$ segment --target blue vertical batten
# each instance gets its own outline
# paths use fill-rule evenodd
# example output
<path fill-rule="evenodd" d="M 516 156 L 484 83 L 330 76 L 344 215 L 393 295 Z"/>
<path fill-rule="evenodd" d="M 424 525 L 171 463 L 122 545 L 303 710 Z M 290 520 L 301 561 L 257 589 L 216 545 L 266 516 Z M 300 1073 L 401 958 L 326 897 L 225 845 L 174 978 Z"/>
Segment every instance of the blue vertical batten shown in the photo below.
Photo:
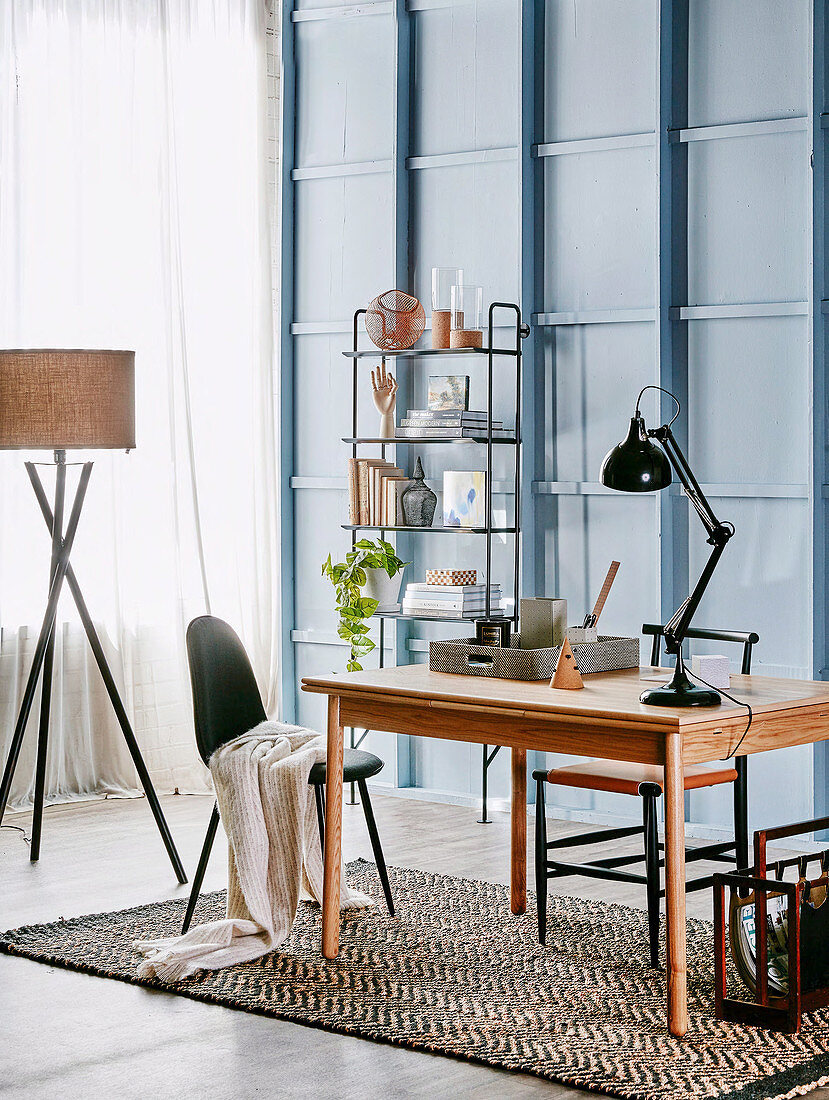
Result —
<path fill-rule="evenodd" d="M 280 382 L 280 511 L 281 597 L 280 710 L 282 721 L 294 722 L 296 713 L 297 691 L 294 648 L 291 638 L 295 612 L 295 535 L 292 478 L 294 465 L 294 360 L 291 324 L 294 313 L 294 239 L 295 235 L 294 190 L 291 174 L 295 161 L 296 84 L 295 79 L 295 29 L 292 20 L 293 0 L 284 0 L 281 12 L 280 42 L 281 58 L 281 159 L 280 216 L 281 220 L 279 360 Z"/>
<path fill-rule="evenodd" d="M 535 545 L 535 512 L 532 488 L 534 482 L 543 477 L 543 438 L 536 442 L 536 413 L 543 429 L 543 374 L 538 365 L 541 342 L 532 323 L 533 314 L 543 311 L 544 207 L 543 161 L 534 156 L 534 145 L 544 142 L 544 67 L 542 63 L 544 46 L 545 0 L 521 0 L 521 116 L 520 155 L 521 189 L 520 231 L 521 237 L 521 276 L 520 299 L 523 320 L 530 323 L 530 336 L 523 342 L 522 423 L 523 498 L 520 503 L 522 536 L 521 557 L 521 591 L 531 594 L 544 591 L 545 573 L 543 556 Z"/>
<path fill-rule="evenodd" d="M 813 353 L 813 461 L 812 484 L 813 508 L 813 675 L 819 679 L 829 679 L 829 622 L 827 618 L 827 548 L 826 500 L 823 487 L 827 483 L 826 336 L 827 315 L 823 312 L 826 296 L 826 203 L 827 155 L 825 122 L 827 77 L 827 16 L 825 0 L 814 0 L 813 25 L 813 76 L 811 110 L 813 183 L 812 211 L 813 255 L 811 301 Z M 827 742 L 815 745 L 814 756 L 815 814 L 824 817 L 829 811 L 829 763 Z"/>
<path fill-rule="evenodd" d="M 520 223 L 521 247 L 520 300 L 523 320 L 530 323 L 530 336 L 523 342 L 522 405 L 521 435 L 523 471 L 520 507 L 521 527 L 521 592 L 532 595 L 545 591 L 545 565 L 543 547 L 536 546 L 536 516 L 532 485 L 544 476 L 543 434 L 536 440 L 536 419 L 544 427 L 544 393 L 541 343 L 532 322 L 533 314 L 543 311 L 544 241 L 544 197 L 543 160 L 534 156 L 534 145 L 544 142 L 544 64 L 545 0 L 521 0 L 521 118 L 520 151 L 521 197 Z M 529 768 L 544 767 L 544 753 L 529 753 Z M 528 792 L 530 803 L 535 801 L 535 788 L 530 782 Z"/>
<path fill-rule="evenodd" d="M 688 379 L 688 322 L 671 320 L 670 309 L 688 304 L 688 145 L 671 143 L 671 131 L 688 127 L 689 0 L 661 0 L 659 7 L 659 36 L 657 138 L 658 235 L 657 240 L 657 337 L 659 384 L 674 393 L 682 404 L 683 412 L 673 430 L 683 450 L 687 451 Z M 670 617 L 688 590 L 688 511 L 686 498 L 672 491 L 660 493 L 661 567 L 661 604 L 663 621 Z M 673 403 L 663 396 L 661 411 L 669 420 L 673 413 Z M 646 419 L 653 414 L 650 408 L 643 409 Z"/>
<path fill-rule="evenodd" d="M 413 109 L 412 16 L 408 13 L 405 0 L 394 0 L 395 39 L 395 115 L 393 165 L 394 208 L 394 286 L 414 294 L 411 211 L 411 183 L 406 163 L 411 150 L 411 122 Z M 412 738 L 408 735 L 398 735 L 396 786 L 402 787 L 415 785 Z M 402 408 L 411 406 L 411 380 L 414 361 L 397 365 L 403 376 L 399 378 L 398 407 Z M 396 664 L 410 663 L 407 644 L 411 631 L 410 624 L 396 623 L 395 628 Z M 398 553 L 405 560 L 413 561 L 412 536 L 397 534 Z"/>

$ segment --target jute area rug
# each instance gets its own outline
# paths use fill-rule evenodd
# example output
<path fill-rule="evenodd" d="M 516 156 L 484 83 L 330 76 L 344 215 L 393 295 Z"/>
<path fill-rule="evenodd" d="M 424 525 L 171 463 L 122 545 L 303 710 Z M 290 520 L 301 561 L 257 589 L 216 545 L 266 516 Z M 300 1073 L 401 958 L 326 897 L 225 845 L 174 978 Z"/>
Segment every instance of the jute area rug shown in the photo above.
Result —
<path fill-rule="evenodd" d="M 826 1082 L 829 1071 L 829 1011 L 811 1016 L 799 1036 L 787 1036 L 715 1021 L 713 1013 L 712 930 L 708 922 L 689 921 L 689 993 L 691 1028 L 685 1040 L 670 1039 L 665 1028 L 665 973 L 648 968 L 646 914 L 622 906 L 553 896 L 549 902 L 547 947 L 538 946 L 532 904 L 523 918 L 511 915 L 507 887 L 409 870 L 388 868 L 399 913 L 392 919 L 384 907 L 356 913 L 343 922 L 339 959 L 328 962 L 321 957 L 319 908 L 303 905 L 285 948 L 253 963 L 201 974 L 175 986 L 142 983 L 190 998 L 422 1051 L 452 1056 L 634 1100 L 723 1097 L 745 1100 L 801 1095 Z M 137 984 L 132 941 L 175 933 L 182 923 L 184 899 L 12 930 L 0 935 L 0 951 L 58 966 Z M 374 864 L 358 861 L 348 867 L 349 882 L 382 899 Z M 201 921 L 224 915 L 224 893 L 204 896 L 195 919 Z"/>

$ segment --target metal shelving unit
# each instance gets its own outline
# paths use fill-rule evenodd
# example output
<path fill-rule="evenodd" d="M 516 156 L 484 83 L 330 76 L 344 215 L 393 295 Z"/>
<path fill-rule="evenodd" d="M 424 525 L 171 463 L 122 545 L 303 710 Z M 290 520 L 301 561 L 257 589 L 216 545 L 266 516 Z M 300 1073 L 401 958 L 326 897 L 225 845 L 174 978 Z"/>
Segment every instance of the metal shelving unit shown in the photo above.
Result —
<path fill-rule="evenodd" d="M 387 447 L 444 444 L 480 446 L 486 447 L 486 523 L 484 527 L 472 528 L 434 526 L 430 527 L 359 525 L 343 524 L 343 529 L 352 531 L 352 547 L 360 531 L 394 532 L 476 536 L 485 537 L 486 573 L 485 616 L 490 616 L 491 591 L 492 535 L 514 535 L 512 626 L 517 627 L 518 619 L 520 556 L 521 414 L 522 340 L 529 335 L 529 326 L 522 320 L 520 308 L 516 303 L 493 302 L 488 309 L 487 345 L 480 349 L 409 349 L 398 351 L 384 351 L 380 349 L 358 350 L 359 319 L 367 313 L 365 308 L 354 312 L 352 349 L 341 353 L 352 361 L 352 434 L 342 440 L 352 445 L 352 457 L 357 458 L 360 445 L 370 444 L 381 445 L 381 458 L 386 459 Z M 487 430 L 468 437 L 385 438 L 360 435 L 358 421 L 358 367 L 361 360 L 385 361 L 389 359 L 407 360 L 459 357 L 487 357 Z M 508 446 L 514 449 L 514 518 L 511 527 L 494 527 L 492 521 L 492 469 L 493 449 L 497 446 Z M 492 419 L 494 361 L 501 357 L 514 360 L 515 382 L 515 429 L 510 437 L 493 438 Z M 379 626 L 379 666 L 384 667 L 385 621 L 423 621 L 467 627 L 474 620 L 437 616 L 407 615 L 399 612 L 378 614 Z M 496 347 L 494 318 L 497 310 L 507 310 L 514 314 L 514 342 L 512 347 Z M 482 748 L 482 823 L 487 823 L 487 772 L 499 749 L 497 745 L 490 754 L 485 744 Z M 370 731 L 363 729 L 358 738 L 352 727 L 350 741 L 352 747 L 357 749 Z M 352 784 L 351 802 L 355 802 Z"/>

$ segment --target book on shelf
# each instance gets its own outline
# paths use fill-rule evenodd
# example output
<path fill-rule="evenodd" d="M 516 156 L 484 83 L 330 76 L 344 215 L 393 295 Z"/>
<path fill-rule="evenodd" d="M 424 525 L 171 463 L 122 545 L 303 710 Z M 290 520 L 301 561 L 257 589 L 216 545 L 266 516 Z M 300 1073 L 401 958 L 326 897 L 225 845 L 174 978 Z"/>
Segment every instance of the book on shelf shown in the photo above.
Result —
<path fill-rule="evenodd" d="M 381 521 L 381 473 L 385 479 L 403 476 L 403 472 L 387 461 L 378 459 L 350 458 L 348 468 L 348 506 L 349 524 L 357 526 L 379 525 Z"/>
<path fill-rule="evenodd" d="M 360 473 L 359 480 L 360 497 L 359 501 L 360 525 L 368 525 L 372 523 L 371 517 L 373 513 L 372 501 L 373 491 L 373 477 L 374 469 L 378 467 L 390 467 L 391 463 L 385 460 L 373 459 L 358 459 L 358 465 Z"/>
<path fill-rule="evenodd" d="M 426 609 L 411 605 L 405 601 L 402 606 L 403 614 L 416 615 L 423 618 L 470 620 L 481 618 L 485 608 L 478 610 L 448 610 Z M 490 612 L 491 617 L 502 617 L 504 613 L 503 609 L 491 607 Z"/>
<path fill-rule="evenodd" d="M 401 526 L 405 525 L 402 507 L 402 495 L 411 484 L 411 479 L 407 477 L 387 477 L 384 482 L 384 510 L 385 522 L 390 526 Z"/>
<path fill-rule="evenodd" d="M 476 427 L 445 427 L 437 425 L 426 427 L 402 426 L 398 427 L 395 432 L 395 437 L 399 439 L 407 439 L 428 438 L 432 436 L 454 438 L 471 438 L 484 437 L 488 434 L 486 423 Z M 511 430 L 493 427 L 492 432 L 493 439 L 512 439 L 514 434 Z"/>
<path fill-rule="evenodd" d="M 348 463 L 348 512 L 350 525 L 356 525 L 360 523 L 359 508 L 359 490 L 358 483 L 359 473 L 358 460 L 355 458 L 349 458 Z"/>
<path fill-rule="evenodd" d="M 487 420 L 487 411 L 470 411 L 450 409 L 445 410 L 427 409 L 408 409 L 406 416 L 408 420 L 423 420 L 450 424 L 471 424 Z"/>
<path fill-rule="evenodd" d="M 478 430 L 486 427 L 487 423 L 486 419 L 466 421 L 449 421 L 433 419 L 407 417 L 400 421 L 400 427 L 434 428 L 442 430 L 456 428 L 464 428 Z M 493 418 L 492 424 L 493 428 L 503 428 L 503 421 Z"/>
<path fill-rule="evenodd" d="M 398 467 L 390 470 L 380 470 L 379 475 L 379 484 L 377 496 L 377 524 L 383 526 L 396 526 L 396 499 L 392 492 L 392 508 L 389 507 L 390 490 L 398 483 L 408 485 L 410 480 Z"/>
<path fill-rule="evenodd" d="M 407 597 L 454 600 L 463 598 L 471 600 L 485 597 L 487 589 L 486 584 L 451 585 L 442 585 L 414 582 L 407 585 L 406 592 Z M 490 587 L 491 598 L 501 598 L 501 584 L 493 583 Z"/>
<path fill-rule="evenodd" d="M 405 600 L 407 606 L 416 607 L 420 609 L 458 611 L 484 611 L 486 607 L 485 597 L 468 600 L 438 600 L 415 598 L 406 595 Z M 491 608 L 501 607 L 501 599 L 492 597 L 490 604 Z"/>

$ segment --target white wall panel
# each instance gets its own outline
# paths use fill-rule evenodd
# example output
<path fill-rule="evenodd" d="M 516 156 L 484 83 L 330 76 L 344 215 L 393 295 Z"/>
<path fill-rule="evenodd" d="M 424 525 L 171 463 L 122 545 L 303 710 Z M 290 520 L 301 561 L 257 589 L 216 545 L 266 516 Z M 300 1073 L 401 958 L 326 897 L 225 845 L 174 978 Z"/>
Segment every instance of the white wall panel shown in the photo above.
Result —
<path fill-rule="evenodd" d="M 654 0 L 625 0 L 621 3 L 607 0 L 546 0 L 546 126 L 543 141 L 549 142 L 647 132 L 655 129 L 656 14 L 657 6 Z"/>
<path fill-rule="evenodd" d="M 466 283 L 482 286 L 485 304 L 494 300 L 516 301 L 519 287 L 519 217 L 520 201 L 518 165 L 516 161 L 428 169 L 413 173 L 413 200 L 415 293 L 431 307 L 431 270 L 433 266 L 462 267 Z"/>
<path fill-rule="evenodd" d="M 476 0 L 472 3 L 458 3 L 413 14 L 415 33 L 415 110 L 413 118 L 412 155 L 431 155 L 513 145 L 517 142 L 520 95 L 519 70 L 519 41 L 520 9 L 516 0 Z"/>
<path fill-rule="evenodd" d="M 608 496 L 563 497 L 558 500 L 558 530 L 545 533 L 545 556 L 556 555 L 559 563 L 559 590 L 546 593 L 567 598 L 569 622 L 579 623 L 593 605 L 611 561 L 616 559 L 622 563 L 600 623 L 604 632 L 637 637 L 644 622 L 659 621 L 659 569 L 658 502 L 656 495 L 637 497 L 624 494 L 613 494 Z"/>
<path fill-rule="evenodd" d="M 366 34 L 366 19 L 312 21 L 298 24 L 296 33 L 298 96 L 297 139 L 297 167 L 306 167 L 389 158 L 393 144 L 394 100 L 387 95 L 378 95 L 378 89 L 393 86 L 394 30 L 391 16 L 377 17 L 371 28 L 371 35 Z"/>
<path fill-rule="evenodd" d="M 699 481 L 715 483 L 773 483 L 805 486 L 809 479 L 811 446 L 809 433 L 802 427 L 808 415 L 810 383 L 808 318 L 798 316 L 694 321 L 689 324 L 689 455 Z"/>
<path fill-rule="evenodd" d="M 658 380 L 654 323 L 623 323 L 557 327 L 555 331 L 554 409 L 548 412 L 556 427 L 549 437 L 555 444 L 554 460 L 546 475 L 549 480 L 598 482 L 600 463 L 608 450 L 626 435 L 639 389 Z M 643 411 L 648 415 L 650 404 L 643 401 Z"/>
<path fill-rule="evenodd" d="M 690 0 L 689 99 L 689 124 L 693 127 L 808 114 L 811 65 L 810 60 L 811 0 Z"/>
<path fill-rule="evenodd" d="M 724 554 L 698 612 L 697 621 L 701 625 L 759 632 L 761 640 L 754 653 L 753 668 L 759 673 L 804 678 L 811 674 L 811 640 L 808 627 L 811 603 L 809 502 L 805 500 L 731 499 L 716 500 L 715 507 L 720 518 L 731 521 L 737 530 Z M 691 518 L 690 525 L 691 578 L 697 578 L 710 553 L 703 528 Z M 678 500 L 677 507 L 689 506 Z"/>
<path fill-rule="evenodd" d="M 549 158 L 545 164 L 545 204 L 548 218 L 545 228 L 545 309 L 555 311 L 653 307 L 655 302 L 656 218 L 653 150 L 647 147 Z"/>
<path fill-rule="evenodd" d="M 295 321 L 349 320 L 357 306 L 366 304 L 378 293 L 388 288 L 393 268 L 392 253 L 393 195 L 391 177 L 387 174 L 303 180 L 295 184 L 296 206 L 296 252 Z"/>
<path fill-rule="evenodd" d="M 810 197 L 809 142 L 807 133 L 788 133 L 690 143 L 688 152 L 689 170 L 689 304 L 794 301 L 808 298 L 810 239 L 808 233 Z"/>

